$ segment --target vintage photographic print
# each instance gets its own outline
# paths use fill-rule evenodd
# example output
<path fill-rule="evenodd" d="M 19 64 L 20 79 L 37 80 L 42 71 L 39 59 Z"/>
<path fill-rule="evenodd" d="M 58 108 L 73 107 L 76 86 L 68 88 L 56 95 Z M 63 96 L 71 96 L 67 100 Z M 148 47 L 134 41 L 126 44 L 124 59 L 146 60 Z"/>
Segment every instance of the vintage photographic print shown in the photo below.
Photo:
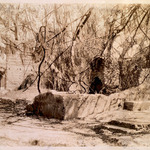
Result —
<path fill-rule="evenodd" d="M 114 149 L 121 148 L 125 149 L 129 147 L 134 150 L 136 150 L 141 147 L 145 149 L 150 147 L 150 3 L 107 3 L 104 1 L 101 3 L 75 2 L 71 3 L 67 2 L 57 3 L 35 3 L 26 2 L 6 3 L 0 1 L 0 149 L 14 149 L 18 147 L 28 149 L 32 149 L 36 148 L 43 149 L 60 148 L 58 149 L 73 148 L 107 148 Z"/>

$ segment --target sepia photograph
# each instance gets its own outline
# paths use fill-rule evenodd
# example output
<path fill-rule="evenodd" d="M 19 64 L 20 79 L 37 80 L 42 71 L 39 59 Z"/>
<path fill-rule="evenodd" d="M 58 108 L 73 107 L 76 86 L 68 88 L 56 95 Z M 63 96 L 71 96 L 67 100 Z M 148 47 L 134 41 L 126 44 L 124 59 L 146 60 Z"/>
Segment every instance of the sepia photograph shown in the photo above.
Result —
<path fill-rule="evenodd" d="M 146 149 L 150 149 L 150 1 L 145 1 L 130 3 L 115 2 L 97 1 L 90 2 L 88 1 L 58 1 L 37 2 L 31 1 L 0 1 L 0 149 L 42 149 L 48 150 L 54 148 L 65 149 L 80 148 L 111 149 L 116 149 L 120 148 L 124 149 L 137 150 L 140 148 Z"/>

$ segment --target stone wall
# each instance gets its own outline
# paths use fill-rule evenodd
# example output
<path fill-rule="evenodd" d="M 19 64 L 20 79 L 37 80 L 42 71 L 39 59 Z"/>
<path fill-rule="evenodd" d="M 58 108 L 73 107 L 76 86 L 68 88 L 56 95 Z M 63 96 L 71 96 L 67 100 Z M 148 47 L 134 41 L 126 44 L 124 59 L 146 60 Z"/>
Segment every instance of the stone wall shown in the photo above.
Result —
<path fill-rule="evenodd" d="M 108 111 L 108 113 L 112 111 L 119 110 L 123 108 L 124 98 L 116 98 L 115 95 L 110 97 L 104 95 L 98 94 L 72 94 L 62 93 L 52 94 L 51 92 L 47 92 L 36 96 L 32 105 L 28 105 L 27 110 L 27 114 L 32 113 L 36 115 L 41 115 L 48 118 L 65 119 L 65 120 L 77 118 L 75 119 L 90 119 L 101 120 L 102 117 L 105 117 L 104 114 L 106 115 Z"/>
<path fill-rule="evenodd" d="M 21 58 L 19 53 L 15 53 L 17 54 L 9 54 L 7 55 L 6 66 L 6 78 L 5 76 L 6 84 L 6 89 L 14 89 L 18 87 L 26 77 L 28 74 L 33 73 L 35 72 L 36 68 L 33 64 L 31 57 L 32 56 L 25 56 L 22 58 Z"/>
<path fill-rule="evenodd" d="M 120 98 L 110 97 L 104 95 L 98 94 L 93 94 L 89 95 L 89 94 L 78 95 L 78 97 L 74 95 L 70 95 L 70 96 L 66 94 L 66 95 L 63 96 L 64 100 L 65 112 L 65 118 L 63 119 L 70 119 L 74 118 L 83 119 L 91 119 L 100 120 L 103 115 L 101 114 L 108 112 L 117 110 L 122 109 L 124 100 L 124 98 Z"/>
<path fill-rule="evenodd" d="M 140 82 L 140 78 L 144 77 L 147 73 L 150 68 L 150 47 L 147 47 L 140 52 L 136 54 L 133 58 L 127 59 L 121 59 L 119 60 L 119 64 L 120 76 L 119 74 L 120 82 L 120 86 L 122 90 L 129 89 L 127 88 L 135 87 L 139 85 L 141 81 Z M 144 72 L 146 73 L 143 73 Z"/>
<path fill-rule="evenodd" d="M 59 119 L 58 114 L 62 117 L 60 118 L 65 120 L 72 119 L 77 118 L 75 119 L 80 119 L 96 121 L 105 121 L 111 119 L 116 116 L 113 114 L 115 113 L 120 116 L 123 111 L 119 111 L 124 109 L 136 111 L 150 111 L 150 84 L 146 82 L 135 88 L 130 89 L 117 93 L 112 94 L 108 96 L 107 96 L 100 94 L 71 94 L 63 92 L 51 91 L 41 94 L 35 97 L 32 105 L 29 105 L 28 110 L 29 113 L 37 115 L 41 115 L 45 117 L 51 118 L 55 118 Z"/>

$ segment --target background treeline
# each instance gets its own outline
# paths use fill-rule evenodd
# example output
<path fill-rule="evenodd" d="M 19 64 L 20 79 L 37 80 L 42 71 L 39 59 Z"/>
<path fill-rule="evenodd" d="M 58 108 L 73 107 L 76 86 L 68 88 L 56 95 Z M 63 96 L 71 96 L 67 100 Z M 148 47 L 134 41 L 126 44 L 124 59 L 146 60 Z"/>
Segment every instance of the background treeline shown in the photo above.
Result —
<path fill-rule="evenodd" d="M 2 47 L 5 47 L 5 54 L 12 53 L 13 55 L 16 51 L 20 51 L 20 57 L 24 57 L 28 55 L 31 55 L 35 63 L 40 65 L 35 73 L 36 78 L 39 82 L 39 85 L 49 88 L 61 91 L 77 91 L 81 93 L 88 92 L 91 82 L 91 63 L 95 58 L 100 57 L 104 59 L 105 61 L 104 65 L 105 67 L 104 71 L 105 85 L 113 87 L 118 85 L 121 90 L 127 89 L 134 86 L 137 86 L 149 78 L 150 58 L 150 5 L 142 5 L 138 4 L 128 5 L 107 5 L 75 4 L 53 4 L 49 5 L 15 4 L 0 4 L 0 41 Z"/>

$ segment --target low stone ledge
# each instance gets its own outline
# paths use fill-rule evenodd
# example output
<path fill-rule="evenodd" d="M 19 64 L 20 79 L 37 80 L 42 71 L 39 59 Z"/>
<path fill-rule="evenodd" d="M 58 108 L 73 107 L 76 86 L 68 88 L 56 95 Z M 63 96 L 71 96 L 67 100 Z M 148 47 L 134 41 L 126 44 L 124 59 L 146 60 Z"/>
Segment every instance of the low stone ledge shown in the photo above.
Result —
<path fill-rule="evenodd" d="M 82 119 L 89 118 L 94 118 L 99 114 L 109 111 L 121 109 L 123 108 L 124 99 L 111 97 L 100 94 L 71 94 L 61 93 L 53 94 L 50 92 L 46 92 L 48 93 L 41 94 L 35 97 L 34 100 L 33 104 L 27 106 L 27 114 L 31 114 L 40 115 L 49 118 L 64 119 L 66 120 L 76 118 Z"/>

